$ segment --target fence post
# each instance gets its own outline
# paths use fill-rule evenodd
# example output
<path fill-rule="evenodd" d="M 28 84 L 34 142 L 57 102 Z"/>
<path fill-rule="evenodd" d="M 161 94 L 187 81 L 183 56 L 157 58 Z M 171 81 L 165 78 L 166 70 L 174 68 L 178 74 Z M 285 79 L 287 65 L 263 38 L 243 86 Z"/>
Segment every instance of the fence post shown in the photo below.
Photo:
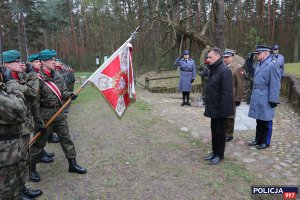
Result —
<path fill-rule="evenodd" d="M 145 87 L 148 91 L 149 89 L 149 81 L 150 83 L 149 77 L 145 77 Z"/>

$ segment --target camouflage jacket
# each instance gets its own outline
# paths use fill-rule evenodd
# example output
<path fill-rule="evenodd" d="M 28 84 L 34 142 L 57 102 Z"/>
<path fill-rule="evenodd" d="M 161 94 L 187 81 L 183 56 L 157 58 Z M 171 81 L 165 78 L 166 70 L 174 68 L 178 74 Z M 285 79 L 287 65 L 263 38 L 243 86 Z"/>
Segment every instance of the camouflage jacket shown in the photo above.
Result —
<path fill-rule="evenodd" d="M 58 72 L 54 71 L 51 72 L 51 77 L 47 76 L 41 69 L 39 73 L 43 81 L 39 79 L 39 87 L 36 100 L 34 104 L 33 114 L 35 122 L 41 124 L 45 124 L 59 109 L 62 105 L 61 101 L 58 98 L 54 93 L 44 82 L 45 81 L 49 81 L 53 82 L 57 86 L 60 91 L 62 96 L 62 100 L 66 100 L 71 97 L 72 93 L 67 91 L 64 79 L 62 77 Z M 58 119 L 62 117 L 63 117 L 62 114 L 58 116 Z"/>
<path fill-rule="evenodd" d="M 33 125 L 34 125 L 32 113 L 32 105 L 36 98 L 38 89 L 39 87 L 39 81 L 37 75 L 38 74 L 34 71 L 33 71 L 29 73 L 19 73 L 20 83 L 23 87 L 23 92 L 26 100 L 27 112 L 26 120 L 22 125 L 22 131 L 21 131 L 23 136 L 26 135 L 33 133 Z"/>
<path fill-rule="evenodd" d="M 20 135 L 21 125 L 25 120 L 27 109 L 25 103 L 25 99 L 21 88 L 19 84 L 14 80 L 10 80 L 4 85 L 1 81 L 0 84 L 0 144 L 0 168 L 13 164 L 19 161 L 21 155 L 20 152 L 19 141 Z M 6 86 L 8 87 L 12 88 L 10 92 L 6 92 Z"/>

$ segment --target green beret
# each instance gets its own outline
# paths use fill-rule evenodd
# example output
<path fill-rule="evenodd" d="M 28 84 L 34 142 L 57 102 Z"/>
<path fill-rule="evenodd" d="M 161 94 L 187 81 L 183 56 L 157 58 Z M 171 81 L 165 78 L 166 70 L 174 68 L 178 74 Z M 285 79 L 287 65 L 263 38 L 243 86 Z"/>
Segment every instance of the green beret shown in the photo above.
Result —
<path fill-rule="evenodd" d="M 20 59 L 20 52 L 16 50 L 7 50 L 9 51 L 4 51 L 2 54 L 3 58 L 3 62 L 8 63 L 13 62 L 19 59 Z"/>
<path fill-rule="evenodd" d="M 38 58 L 40 60 L 44 61 L 49 60 L 57 55 L 57 52 L 54 50 L 49 49 L 45 49 L 45 50 L 40 51 Z"/>
<path fill-rule="evenodd" d="M 29 62 L 33 62 L 35 60 L 39 60 L 38 56 L 39 58 L 39 54 L 30 54 L 32 55 L 28 56 L 28 60 Z"/>

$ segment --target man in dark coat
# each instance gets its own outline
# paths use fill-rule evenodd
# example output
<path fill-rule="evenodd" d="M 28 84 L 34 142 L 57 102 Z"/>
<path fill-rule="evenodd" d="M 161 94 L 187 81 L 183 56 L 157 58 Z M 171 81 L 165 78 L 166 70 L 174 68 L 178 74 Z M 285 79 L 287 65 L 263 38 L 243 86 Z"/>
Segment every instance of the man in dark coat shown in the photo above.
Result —
<path fill-rule="evenodd" d="M 230 70 L 224 63 L 222 59 L 222 53 L 220 49 L 216 48 L 213 48 L 208 51 L 207 59 L 209 63 L 210 72 L 206 86 L 206 104 L 205 109 L 204 116 L 211 118 L 212 145 L 212 153 L 205 157 L 204 160 L 209 160 L 212 165 L 220 163 L 224 159 L 225 143 L 225 126 L 226 118 L 234 114 L 233 107 L 233 93 L 232 78 L 232 74 Z"/>

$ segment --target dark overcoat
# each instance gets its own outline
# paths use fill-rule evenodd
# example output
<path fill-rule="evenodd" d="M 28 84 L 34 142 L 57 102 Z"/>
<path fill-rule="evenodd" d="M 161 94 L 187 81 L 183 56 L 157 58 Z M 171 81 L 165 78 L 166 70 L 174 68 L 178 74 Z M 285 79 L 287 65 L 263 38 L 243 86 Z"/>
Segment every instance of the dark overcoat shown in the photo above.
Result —
<path fill-rule="evenodd" d="M 223 63 L 222 59 L 218 59 L 213 65 L 209 66 L 210 72 L 208 80 L 206 84 L 206 92 L 207 90 L 206 98 L 206 102 L 204 116 L 212 118 L 225 118 L 230 116 L 234 114 L 233 105 L 233 93 L 232 78 L 232 74 L 229 68 Z"/>

